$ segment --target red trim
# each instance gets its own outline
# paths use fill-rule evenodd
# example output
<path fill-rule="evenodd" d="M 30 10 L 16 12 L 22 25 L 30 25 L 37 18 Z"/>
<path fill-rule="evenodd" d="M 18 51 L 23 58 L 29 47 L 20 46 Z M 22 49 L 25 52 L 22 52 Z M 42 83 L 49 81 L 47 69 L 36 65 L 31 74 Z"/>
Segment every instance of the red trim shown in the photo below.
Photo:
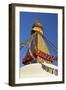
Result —
<path fill-rule="evenodd" d="M 36 51 L 34 54 L 35 57 L 38 56 L 42 58 L 47 61 L 50 61 L 51 62 L 55 60 L 55 57 L 47 54 L 45 54 L 40 51 Z M 32 55 L 28 54 L 26 58 L 23 59 L 23 64 L 26 64 L 27 62 L 31 62 L 29 61 L 33 58 Z"/>
<path fill-rule="evenodd" d="M 35 55 L 40 57 L 48 61 L 52 61 L 50 62 L 54 61 L 55 57 L 47 54 L 42 53 L 41 51 L 37 51 L 35 54 Z"/>

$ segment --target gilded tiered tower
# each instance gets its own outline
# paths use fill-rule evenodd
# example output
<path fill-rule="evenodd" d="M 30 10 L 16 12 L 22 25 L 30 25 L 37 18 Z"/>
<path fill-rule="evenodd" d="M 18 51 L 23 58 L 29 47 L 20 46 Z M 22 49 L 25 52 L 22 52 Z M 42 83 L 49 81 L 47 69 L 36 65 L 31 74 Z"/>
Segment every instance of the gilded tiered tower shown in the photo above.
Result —
<path fill-rule="evenodd" d="M 37 50 L 38 50 L 49 55 L 50 55 L 50 53 L 47 46 L 43 36 L 44 30 L 42 24 L 39 22 L 37 22 L 33 24 L 31 35 L 32 34 L 36 33 L 36 38 L 33 43 L 35 42 L 34 46 L 33 44 L 32 47 L 32 52 L 35 48 L 36 46 Z M 37 56 L 36 59 L 37 62 L 40 63 L 44 63 L 44 59 L 40 58 L 42 57 Z M 46 62 L 49 63 L 49 61 Z M 46 61 L 46 60 L 45 59 L 45 61 Z"/>

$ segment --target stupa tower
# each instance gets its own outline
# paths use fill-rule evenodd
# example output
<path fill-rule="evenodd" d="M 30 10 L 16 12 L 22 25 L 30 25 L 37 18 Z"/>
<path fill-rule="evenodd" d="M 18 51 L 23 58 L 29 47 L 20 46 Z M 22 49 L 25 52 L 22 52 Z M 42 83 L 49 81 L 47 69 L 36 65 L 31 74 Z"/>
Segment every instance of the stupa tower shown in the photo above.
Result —
<path fill-rule="evenodd" d="M 42 24 L 40 22 L 37 22 L 33 24 L 32 31 L 31 34 L 33 34 L 36 33 L 36 39 L 34 40 L 35 41 L 35 45 L 33 45 L 33 50 L 34 50 L 34 47 L 36 47 L 38 51 L 40 51 L 46 54 L 50 55 L 50 53 L 46 44 L 45 40 L 44 40 L 43 33 L 44 33 L 43 27 Z M 36 59 L 37 59 L 37 62 L 41 63 L 44 62 L 44 59 L 41 58 L 41 57 L 39 57 L 38 55 Z M 47 62 L 49 62 L 48 60 Z M 36 46 L 35 46 L 36 45 Z M 45 60 L 46 61 L 46 60 Z"/>
<path fill-rule="evenodd" d="M 31 34 L 30 42 L 29 43 L 29 47 L 26 55 L 24 59 L 23 60 L 23 64 L 37 63 L 42 63 L 46 62 L 49 63 L 53 62 L 56 58 L 57 57 L 52 56 L 49 51 L 45 41 L 44 34 L 44 30 L 43 25 L 39 22 L 35 22 L 32 27 Z"/>

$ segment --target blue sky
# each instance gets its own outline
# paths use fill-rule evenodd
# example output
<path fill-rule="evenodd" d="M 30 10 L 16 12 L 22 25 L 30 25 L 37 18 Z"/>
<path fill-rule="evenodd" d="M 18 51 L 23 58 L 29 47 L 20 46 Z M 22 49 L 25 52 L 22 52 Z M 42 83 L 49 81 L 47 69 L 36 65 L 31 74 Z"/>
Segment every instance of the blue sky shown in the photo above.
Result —
<path fill-rule="evenodd" d="M 37 22 L 36 21 L 36 18 L 40 18 L 40 21 L 43 26 L 44 29 L 43 30 L 44 34 L 43 32 L 44 37 L 45 35 L 49 41 L 51 41 L 57 48 L 57 42 L 58 38 L 57 40 L 58 36 L 58 20 L 57 22 L 58 18 L 58 15 L 57 14 L 49 13 L 42 13 L 28 12 L 20 12 L 20 42 L 22 42 L 27 39 L 30 35 L 33 23 Z M 20 49 L 20 67 L 23 66 L 22 61 L 22 60 L 26 54 L 28 49 L 28 48 L 27 44 L 24 48 Z M 56 55 L 55 51 L 54 53 L 51 54 Z M 49 49 L 50 52 L 50 49 L 48 45 L 47 45 Z M 57 64 L 55 61 L 54 64 Z"/>

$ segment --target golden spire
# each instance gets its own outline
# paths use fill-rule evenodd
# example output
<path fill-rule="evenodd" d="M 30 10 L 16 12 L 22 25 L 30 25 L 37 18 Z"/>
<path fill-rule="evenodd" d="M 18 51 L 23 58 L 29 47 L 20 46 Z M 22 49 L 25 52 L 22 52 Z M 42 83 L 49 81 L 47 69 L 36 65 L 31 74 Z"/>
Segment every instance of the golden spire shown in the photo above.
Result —
<path fill-rule="evenodd" d="M 37 21 L 37 22 L 34 23 L 32 29 L 32 30 L 40 33 L 43 34 L 43 27 L 41 23 L 40 22 L 39 20 L 38 22 L 39 18 Z"/>

